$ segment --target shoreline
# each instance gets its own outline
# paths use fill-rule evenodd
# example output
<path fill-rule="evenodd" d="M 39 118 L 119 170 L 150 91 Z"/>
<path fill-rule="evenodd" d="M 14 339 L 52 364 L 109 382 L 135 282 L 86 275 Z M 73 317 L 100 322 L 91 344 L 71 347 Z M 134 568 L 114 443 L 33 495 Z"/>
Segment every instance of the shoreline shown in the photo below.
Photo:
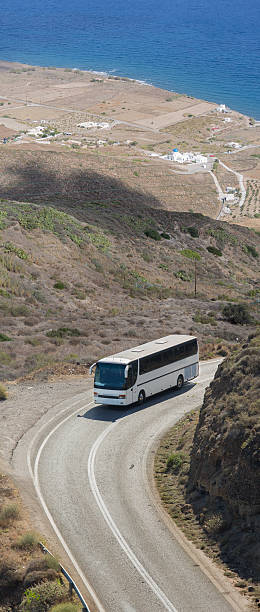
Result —
<path fill-rule="evenodd" d="M 17 65 L 34 69 L 53 70 L 62 70 L 68 72 L 80 73 L 88 75 L 94 75 L 106 78 L 112 81 L 125 81 L 130 83 L 134 83 L 164 91 L 174 95 L 184 96 L 191 99 L 196 99 L 210 104 L 214 104 L 218 105 L 222 104 L 226 104 L 224 100 L 218 101 L 204 97 L 197 98 L 197 97 L 185 91 L 174 90 L 166 88 L 163 86 L 157 85 L 144 79 L 139 79 L 119 74 L 114 74 L 115 70 L 111 71 L 88 69 L 75 67 L 50 65 L 46 66 L 38 64 L 33 64 L 15 61 L 11 61 L 0 58 L 0 72 L 1 70 L 1 64 Z M 226 106 L 231 110 L 246 117 L 250 117 L 251 115 L 236 109 L 227 105 Z M 253 116 L 254 121 L 260 122 L 260 110 L 259 113 L 259 119 L 257 119 Z"/>

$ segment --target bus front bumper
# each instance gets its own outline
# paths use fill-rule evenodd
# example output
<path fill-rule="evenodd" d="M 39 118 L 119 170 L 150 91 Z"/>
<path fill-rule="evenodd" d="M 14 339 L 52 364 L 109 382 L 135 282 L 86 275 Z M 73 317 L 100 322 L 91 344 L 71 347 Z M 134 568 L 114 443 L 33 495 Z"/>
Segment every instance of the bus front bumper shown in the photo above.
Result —
<path fill-rule="evenodd" d="M 128 402 L 127 401 L 126 397 L 114 396 L 106 395 L 94 393 L 94 402 L 95 404 L 114 405 L 124 405 Z"/>

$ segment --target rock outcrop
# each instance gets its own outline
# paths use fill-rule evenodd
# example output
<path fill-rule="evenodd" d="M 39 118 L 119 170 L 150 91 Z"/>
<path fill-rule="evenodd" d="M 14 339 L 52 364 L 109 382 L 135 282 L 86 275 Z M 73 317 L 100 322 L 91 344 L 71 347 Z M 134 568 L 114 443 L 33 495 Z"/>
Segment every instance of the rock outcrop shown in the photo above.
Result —
<path fill-rule="evenodd" d="M 241 567 L 247 564 L 248 572 L 255 577 L 260 575 L 260 365 L 260 334 L 252 338 L 238 351 L 220 365 L 213 381 L 206 391 L 193 444 L 189 482 L 189 495 L 201 523 L 213 536 L 230 530 L 230 536 L 225 535 L 225 549 L 229 539 L 233 549 L 233 561 Z M 234 543 L 237 544 L 235 553 Z"/>

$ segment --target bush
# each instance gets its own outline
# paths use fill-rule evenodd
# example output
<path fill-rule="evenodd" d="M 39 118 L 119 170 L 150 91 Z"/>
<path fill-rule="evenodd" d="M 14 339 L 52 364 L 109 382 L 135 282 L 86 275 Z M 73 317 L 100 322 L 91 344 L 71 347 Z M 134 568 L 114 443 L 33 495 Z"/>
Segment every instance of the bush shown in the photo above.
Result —
<path fill-rule="evenodd" d="M 224 531 L 227 529 L 227 523 L 222 514 L 221 514 L 217 512 L 216 513 L 212 513 L 209 517 L 206 518 L 203 524 L 203 527 L 208 534 L 212 536 L 216 536 L 215 535 Z"/>
<path fill-rule="evenodd" d="M 189 233 L 191 237 L 199 237 L 199 233 L 198 229 L 194 226 L 190 226 L 188 227 L 183 227 L 182 226 L 181 231 L 185 233 Z"/>
<path fill-rule="evenodd" d="M 56 572 L 60 572 L 60 564 L 55 557 L 54 557 L 50 554 L 47 553 L 45 557 L 45 562 L 48 568 L 51 569 L 55 570 Z"/>
<path fill-rule="evenodd" d="M 176 473 L 179 472 L 180 469 L 183 463 L 183 457 L 181 453 L 176 452 L 169 455 L 166 462 L 166 469 L 167 471 L 170 470 Z"/>
<path fill-rule="evenodd" d="M 199 261 L 201 258 L 201 256 L 197 252 L 190 249 L 182 249 L 180 253 L 186 257 L 190 259 L 191 259 Z"/>
<path fill-rule="evenodd" d="M 66 597 L 67 593 L 67 588 L 63 585 L 57 580 L 55 581 L 43 582 L 33 587 L 27 589 L 24 594 L 20 607 L 21 612 L 44 612 L 50 610 L 50 607 L 57 603 L 61 602 Z"/>
<path fill-rule="evenodd" d="M 162 238 L 169 240 L 170 240 L 171 236 L 167 233 L 163 232 L 160 234 Z"/>
<path fill-rule="evenodd" d="M 250 255 L 255 258 L 258 258 L 258 252 L 254 246 L 246 244 L 242 247 L 243 251 L 249 255 Z"/>
<path fill-rule="evenodd" d="M 2 333 L 0 333 L 0 342 L 9 341 L 11 341 L 11 338 Z"/>
<path fill-rule="evenodd" d="M 185 282 L 187 282 L 191 281 L 192 278 L 190 274 L 184 270 L 180 270 L 175 273 L 176 278 L 177 278 Z"/>
<path fill-rule="evenodd" d="M 8 394 L 6 389 L 3 384 L 0 383 L 0 401 L 6 400 L 8 396 Z"/>
<path fill-rule="evenodd" d="M 22 248 L 16 247 L 13 243 L 9 242 L 8 242 L 4 244 L 4 248 L 5 252 L 12 253 L 13 253 L 16 255 L 21 259 L 26 260 L 28 259 L 28 255 Z"/>
<path fill-rule="evenodd" d="M 23 550 L 32 550 L 36 548 L 38 544 L 38 539 L 35 533 L 31 532 L 29 532 L 20 537 L 16 544 L 16 547 Z"/>
<path fill-rule="evenodd" d="M 153 229 L 146 229 L 144 232 L 144 234 L 148 237 L 152 238 L 154 240 L 159 241 L 161 240 L 161 236 L 157 230 Z"/>
<path fill-rule="evenodd" d="M 7 525 L 13 520 L 15 520 L 19 518 L 19 516 L 20 512 L 18 507 L 17 504 L 8 504 L 1 509 L 0 516 L 0 524 L 2 527 Z"/>
<path fill-rule="evenodd" d="M 241 324 L 241 325 L 250 323 L 252 320 L 246 304 L 242 303 L 228 303 L 223 307 L 222 312 L 223 318 L 231 323 L 236 324 Z"/>
<path fill-rule="evenodd" d="M 66 288 L 66 284 L 61 281 L 57 281 L 54 285 L 54 288 L 60 290 L 62 290 Z"/>
<path fill-rule="evenodd" d="M 221 257 L 222 255 L 222 251 L 219 249 L 213 246 L 208 246 L 207 248 L 208 252 L 212 253 L 214 255 Z"/>
<path fill-rule="evenodd" d="M 51 330 L 46 333 L 46 336 L 52 338 L 63 338 L 67 336 L 72 337 L 78 337 L 82 335 L 82 333 L 76 328 L 72 328 L 62 327 L 64 328 L 59 328 L 56 330 Z"/>

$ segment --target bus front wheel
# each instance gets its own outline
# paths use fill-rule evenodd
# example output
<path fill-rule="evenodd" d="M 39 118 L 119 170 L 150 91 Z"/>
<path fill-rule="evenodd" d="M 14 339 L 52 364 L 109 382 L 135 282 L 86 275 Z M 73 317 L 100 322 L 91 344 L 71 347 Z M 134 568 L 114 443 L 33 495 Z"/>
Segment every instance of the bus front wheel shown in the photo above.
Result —
<path fill-rule="evenodd" d="M 177 388 L 178 390 L 182 388 L 184 383 L 184 379 L 182 375 L 179 375 L 177 381 Z"/>
<path fill-rule="evenodd" d="M 140 391 L 140 392 L 138 396 L 138 405 L 140 405 L 144 403 L 145 401 L 145 393 L 144 391 Z"/>

